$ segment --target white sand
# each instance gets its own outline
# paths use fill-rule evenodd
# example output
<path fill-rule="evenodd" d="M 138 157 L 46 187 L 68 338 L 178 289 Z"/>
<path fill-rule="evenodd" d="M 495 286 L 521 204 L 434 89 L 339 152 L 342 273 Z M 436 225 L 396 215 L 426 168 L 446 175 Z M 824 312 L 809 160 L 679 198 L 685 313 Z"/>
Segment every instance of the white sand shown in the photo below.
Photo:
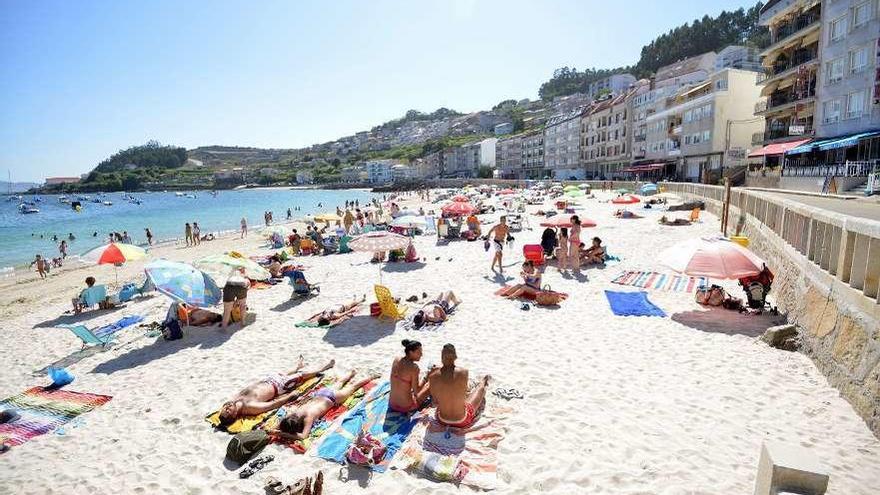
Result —
<path fill-rule="evenodd" d="M 457 344 L 461 366 L 496 377 L 493 386 L 518 387 L 527 399 L 508 403 L 516 408 L 499 454 L 500 493 L 710 494 L 747 494 L 753 491 L 761 440 L 773 439 L 809 447 L 831 471 L 830 494 L 851 495 L 875 493 L 880 483 L 880 442 L 804 355 L 774 350 L 735 330 L 748 327 L 757 332 L 773 321 L 719 310 L 706 319 L 690 294 L 651 291 L 650 298 L 673 318 L 615 317 L 611 313 L 602 290 L 631 290 L 609 282 L 621 269 L 659 269 L 655 254 L 677 241 L 717 231 L 717 219 L 705 213 L 703 223 L 689 227 L 660 227 L 654 213 L 642 220 L 612 219 L 610 204 L 587 199 L 585 215 L 600 224 L 583 236 L 600 235 L 624 263 L 605 269 L 585 269 L 583 278 L 564 278 L 550 267 L 544 281 L 571 296 L 559 309 L 520 310 L 519 304 L 492 295 L 500 283 L 489 271 L 490 256 L 479 242 L 434 246 L 433 237 L 419 238 L 416 247 L 428 261 L 423 267 L 389 266 L 381 277 L 398 297 L 453 289 L 465 302 L 442 330 L 402 333 L 364 314 L 332 330 L 294 328 L 294 323 L 330 305 L 371 291 L 380 274 L 364 253 L 306 258 L 308 279 L 322 284 L 321 297 L 289 304 L 289 286 L 251 292 L 249 302 L 259 321 L 243 330 L 189 329 L 184 340 L 172 342 L 143 338 L 140 328 L 125 330 L 119 340 L 129 343 L 104 352 L 91 353 L 68 368 L 78 378 L 68 389 L 113 395 L 110 403 L 81 417 L 81 424 L 60 434 L 43 435 L 0 456 L 0 494 L 52 493 L 258 493 L 267 474 L 289 482 L 322 468 L 326 474 L 326 493 L 443 494 L 473 491 L 392 471 L 367 479 L 358 473 L 348 482 L 346 468 L 271 445 L 267 450 L 277 459 L 251 480 L 241 480 L 223 462 L 228 435 L 213 431 L 202 418 L 240 388 L 270 372 L 292 367 L 298 353 L 315 365 L 335 357 L 339 368 L 379 369 L 386 373 L 404 338 L 416 338 L 424 343 L 423 369 L 439 360 L 440 347 L 448 341 Z M 81 343 L 65 330 L 49 327 L 69 302 L 86 270 L 63 273 L 48 282 L 31 282 L 0 289 L 6 317 L 0 351 L 0 397 L 48 381 L 32 373 L 78 350 Z M 169 300 L 157 295 L 112 312 L 96 311 L 82 319 L 97 326 L 136 312 L 156 321 L 163 316 Z M 172 259 L 190 259 L 235 245 L 251 254 L 264 253 L 254 238 L 244 244 L 228 239 L 204 245 L 200 251 L 170 247 L 155 251 Z M 540 239 L 537 217 L 529 217 L 535 230 L 520 232 L 505 264 L 510 277 L 518 275 L 522 244 Z M 106 281 L 113 270 L 93 269 Z M 141 267 L 132 265 L 120 273 L 134 275 Z"/>

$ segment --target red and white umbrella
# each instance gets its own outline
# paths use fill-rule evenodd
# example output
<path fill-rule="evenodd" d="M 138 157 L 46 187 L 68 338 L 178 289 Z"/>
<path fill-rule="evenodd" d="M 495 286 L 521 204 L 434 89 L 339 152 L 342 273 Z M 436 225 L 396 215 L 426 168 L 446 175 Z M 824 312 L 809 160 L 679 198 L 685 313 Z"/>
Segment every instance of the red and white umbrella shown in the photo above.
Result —
<path fill-rule="evenodd" d="M 453 203 L 454 202 L 461 202 L 466 203 L 470 201 L 468 197 L 464 195 L 457 195 L 452 198 Z"/>
<path fill-rule="evenodd" d="M 660 262 L 677 272 L 693 276 L 701 276 L 718 279 L 738 279 L 759 274 L 762 270 L 765 262 L 753 253 L 738 244 L 723 238 L 699 238 L 688 240 L 673 246 L 660 253 L 659 258 Z"/>
<path fill-rule="evenodd" d="M 91 250 L 82 256 L 83 261 L 99 264 L 120 264 L 126 262 L 145 258 L 148 255 L 144 249 L 134 245 L 122 243 L 111 243 Z"/>
<path fill-rule="evenodd" d="M 504 189 L 498 192 L 499 195 L 510 195 L 515 194 L 515 191 L 511 189 L 507 188 L 509 189 Z"/>
<path fill-rule="evenodd" d="M 441 208 L 441 211 L 445 214 L 449 215 L 458 216 L 468 215 L 476 211 L 476 207 L 469 203 L 461 202 L 453 202 L 448 204 Z"/>
<path fill-rule="evenodd" d="M 354 237 L 347 245 L 354 251 L 363 252 L 379 252 L 390 251 L 407 248 L 411 241 L 408 237 L 386 231 L 379 231 L 362 234 Z"/>
<path fill-rule="evenodd" d="M 557 228 L 561 227 L 570 228 L 572 227 L 571 217 L 576 215 L 564 214 L 559 214 L 551 217 L 540 223 L 540 226 L 547 227 Z M 581 227 L 594 227 L 597 225 L 595 221 L 578 216 L 581 222 Z"/>

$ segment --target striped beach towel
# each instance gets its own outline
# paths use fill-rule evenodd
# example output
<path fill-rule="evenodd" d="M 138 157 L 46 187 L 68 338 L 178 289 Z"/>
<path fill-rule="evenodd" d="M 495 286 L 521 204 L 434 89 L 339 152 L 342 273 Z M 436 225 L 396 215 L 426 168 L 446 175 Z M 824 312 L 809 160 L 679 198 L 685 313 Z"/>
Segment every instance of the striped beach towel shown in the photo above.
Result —
<path fill-rule="evenodd" d="M 247 416 L 239 418 L 233 423 L 223 430 L 230 434 L 236 434 L 241 432 L 250 431 L 255 428 L 277 411 L 277 409 L 252 416 Z M 300 394 L 304 394 L 317 385 L 320 380 L 316 377 L 302 382 L 295 390 Z M 217 429 L 220 426 L 219 409 L 206 416 L 205 420 Z"/>
<path fill-rule="evenodd" d="M 53 391 L 42 387 L 34 387 L 0 402 L 0 410 L 13 410 L 20 416 L 12 422 L 0 424 L 0 442 L 13 446 L 20 445 L 37 436 L 42 435 L 54 430 L 82 414 L 93 410 L 111 400 L 112 396 L 75 392 L 57 389 Z"/>
<path fill-rule="evenodd" d="M 624 271 L 613 280 L 612 283 L 637 287 L 641 288 L 663 290 L 673 292 L 680 292 L 693 293 L 700 285 L 708 285 L 708 279 L 705 277 L 696 277 L 684 275 L 670 274 L 666 274 L 648 271 Z"/>

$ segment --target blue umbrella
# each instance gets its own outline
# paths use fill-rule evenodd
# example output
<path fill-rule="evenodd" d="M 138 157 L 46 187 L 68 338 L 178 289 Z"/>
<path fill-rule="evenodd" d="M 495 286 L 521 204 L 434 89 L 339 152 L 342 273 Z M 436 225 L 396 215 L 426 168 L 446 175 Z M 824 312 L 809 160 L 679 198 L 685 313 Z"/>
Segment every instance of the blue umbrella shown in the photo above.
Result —
<path fill-rule="evenodd" d="M 145 272 L 158 291 L 177 301 L 200 307 L 209 307 L 218 303 L 222 297 L 221 291 L 210 276 L 188 264 L 163 260 L 157 260 L 145 266 Z"/>
<path fill-rule="evenodd" d="M 644 195 L 648 195 L 656 193 L 658 189 L 656 184 L 650 183 L 642 186 L 641 185 L 640 192 Z"/>

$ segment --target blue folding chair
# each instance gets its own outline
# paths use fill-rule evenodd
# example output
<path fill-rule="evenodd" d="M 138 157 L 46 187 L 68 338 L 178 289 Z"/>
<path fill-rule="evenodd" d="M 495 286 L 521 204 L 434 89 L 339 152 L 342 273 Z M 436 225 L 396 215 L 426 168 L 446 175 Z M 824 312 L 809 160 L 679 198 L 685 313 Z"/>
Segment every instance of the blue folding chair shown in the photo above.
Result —
<path fill-rule="evenodd" d="M 59 324 L 58 328 L 66 328 L 79 338 L 83 343 L 83 349 L 88 345 L 98 345 L 105 347 L 111 343 L 115 334 L 111 333 L 101 337 L 92 332 L 89 328 L 82 324 Z"/>

